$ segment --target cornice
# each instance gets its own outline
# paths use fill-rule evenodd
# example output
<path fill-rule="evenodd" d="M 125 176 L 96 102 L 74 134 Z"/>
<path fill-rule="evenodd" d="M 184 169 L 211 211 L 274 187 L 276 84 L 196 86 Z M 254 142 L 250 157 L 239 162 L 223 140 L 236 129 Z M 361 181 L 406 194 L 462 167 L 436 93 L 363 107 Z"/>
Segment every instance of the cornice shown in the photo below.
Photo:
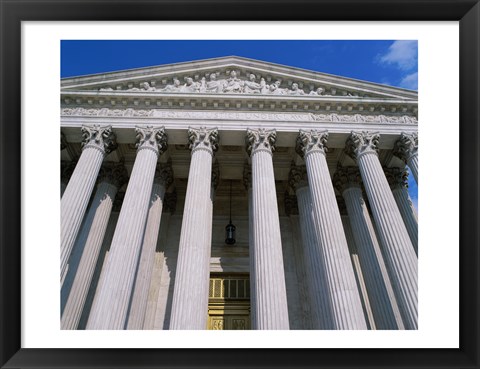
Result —
<path fill-rule="evenodd" d="M 154 108 L 167 109 L 216 109 L 237 111 L 238 109 L 286 112 L 317 112 L 358 113 L 362 114 L 366 112 L 379 114 L 400 113 L 417 117 L 418 110 L 418 102 L 413 100 L 393 99 L 365 98 L 350 96 L 313 96 L 304 95 L 300 96 L 232 94 L 172 93 L 114 91 L 110 92 L 80 91 L 62 91 L 61 96 L 61 108 L 73 108 L 82 107 L 86 109 L 96 108 L 125 109 L 129 108 L 138 109 L 150 109 Z"/>

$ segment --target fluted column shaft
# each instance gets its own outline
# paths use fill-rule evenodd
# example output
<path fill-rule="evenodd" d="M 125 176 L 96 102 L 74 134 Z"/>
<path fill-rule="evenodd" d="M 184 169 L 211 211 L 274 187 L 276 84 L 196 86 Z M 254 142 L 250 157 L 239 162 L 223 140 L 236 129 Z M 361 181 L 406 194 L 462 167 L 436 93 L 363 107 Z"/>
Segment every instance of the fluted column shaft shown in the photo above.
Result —
<path fill-rule="evenodd" d="M 405 169 L 393 168 L 385 169 L 385 173 L 401 215 L 406 227 L 416 254 L 418 255 L 418 217 L 416 209 L 414 207 L 408 192 L 408 171 Z"/>
<path fill-rule="evenodd" d="M 216 129 L 201 129 L 189 129 L 190 147 L 192 151 L 180 238 L 170 325 L 170 329 L 181 329 L 198 330 L 207 328 L 209 279 L 209 270 L 211 251 L 212 216 L 211 211 L 211 175 L 213 154 L 217 147 L 218 133 Z"/>
<path fill-rule="evenodd" d="M 417 278 L 417 259 L 407 231 L 380 163 L 377 155 L 379 135 L 378 133 L 359 132 L 352 132 L 347 142 L 346 147 L 347 154 L 351 155 L 357 161 L 372 211 L 381 243 L 384 249 L 384 255 L 390 274 L 392 284 L 406 329 L 417 329 L 418 313 Z"/>
<path fill-rule="evenodd" d="M 323 250 L 334 324 L 334 329 L 367 329 L 366 323 L 352 265 L 334 190 L 330 177 L 326 159 L 326 144 L 328 137 L 328 132 L 307 131 L 301 131 L 297 141 L 297 152 L 304 156 L 308 175 L 308 180 L 311 192 L 315 226 L 319 245 Z"/>
<path fill-rule="evenodd" d="M 150 286 L 154 266 L 155 256 L 155 251 L 159 234 L 163 207 L 163 201 L 166 188 L 173 182 L 171 165 L 159 169 L 152 188 L 150 204 L 144 236 L 142 249 L 133 294 L 128 321 L 127 329 L 134 329 L 139 330 L 143 328 L 144 324 Z"/>
<path fill-rule="evenodd" d="M 406 188 L 402 188 L 398 187 L 393 188 L 392 192 L 406 227 L 416 254 L 418 255 L 418 216 L 416 211 L 413 205 L 410 197 Z"/>
<path fill-rule="evenodd" d="M 315 230 L 313 210 L 310 190 L 308 186 L 304 185 L 296 188 L 296 192 L 302 237 L 304 248 L 304 259 L 307 282 L 311 307 L 311 314 L 313 329 L 334 329 L 331 303 L 327 293 L 328 289 L 328 283 L 325 266 L 323 251 L 319 244 Z"/>
<path fill-rule="evenodd" d="M 358 254 L 362 268 L 364 281 L 368 292 L 369 300 L 375 320 L 376 329 L 403 329 L 403 324 L 391 284 L 389 280 L 388 274 L 367 208 L 362 196 L 362 191 L 359 185 L 351 184 L 344 186 L 342 193 L 345 200 L 347 210 Z"/>
<path fill-rule="evenodd" d="M 418 184 L 418 155 L 415 151 L 415 154 L 412 155 L 408 158 L 407 163 L 408 167 L 409 167 L 414 178 L 417 184 Z"/>
<path fill-rule="evenodd" d="M 148 127 L 144 128 L 137 127 L 137 153 L 110 249 L 109 255 L 102 273 L 87 325 L 87 329 L 125 329 L 129 305 L 145 228 L 156 165 L 159 154 L 165 151 L 167 138 L 163 128 Z"/>
<path fill-rule="evenodd" d="M 369 299 L 363 276 L 363 272 L 360 263 L 350 222 L 349 218 L 346 212 L 346 208 L 344 199 L 340 195 L 342 204 L 340 205 L 339 206 L 343 225 L 350 253 L 358 288 L 361 296 L 362 306 L 364 310 L 364 314 L 368 329 L 375 330 L 376 328 L 372 310 L 371 308 Z M 343 205 L 345 212 L 342 213 L 342 205 Z M 338 196 L 337 199 L 338 202 Z"/>
<path fill-rule="evenodd" d="M 272 149 L 275 142 L 276 131 L 257 130 L 247 130 L 247 150 L 251 156 L 252 170 L 252 222 L 253 252 L 250 256 L 253 262 L 254 288 L 255 295 L 254 299 L 255 323 L 254 329 L 289 329 L 289 322 L 282 249 L 279 218 L 272 158 Z"/>
<path fill-rule="evenodd" d="M 83 126 L 82 131 L 84 139 L 82 143 L 83 147 L 82 153 L 75 168 L 61 199 L 61 280 L 63 280 L 66 274 L 68 261 L 72 251 L 75 240 L 77 236 L 91 195 L 102 163 L 105 156 L 110 152 L 116 148 L 115 136 L 110 127 L 101 127 L 97 125 L 95 126 Z"/>
<path fill-rule="evenodd" d="M 61 329 L 77 329 L 82 313 L 96 266 L 98 257 L 110 216 L 114 199 L 118 189 L 117 186 L 106 181 L 99 183 L 88 217 L 92 213 L 93 220 L 87 237 L 82 255 L 61 319 Z"/>

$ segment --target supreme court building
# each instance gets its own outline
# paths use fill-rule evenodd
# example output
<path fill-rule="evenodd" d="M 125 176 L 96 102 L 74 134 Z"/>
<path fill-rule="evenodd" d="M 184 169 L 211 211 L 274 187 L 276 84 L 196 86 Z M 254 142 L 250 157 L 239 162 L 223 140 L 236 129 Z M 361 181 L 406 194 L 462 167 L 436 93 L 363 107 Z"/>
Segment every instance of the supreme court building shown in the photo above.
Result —
<path fill-rule="evenodd" d="M 61 83 L 61 329 L 418 329 L 417 289 L 418 219 L 406 188 L 409 174 L 418 182 L 418 93 L 413 91 L 238 57 L 226 57 L 63 79 Z"/>

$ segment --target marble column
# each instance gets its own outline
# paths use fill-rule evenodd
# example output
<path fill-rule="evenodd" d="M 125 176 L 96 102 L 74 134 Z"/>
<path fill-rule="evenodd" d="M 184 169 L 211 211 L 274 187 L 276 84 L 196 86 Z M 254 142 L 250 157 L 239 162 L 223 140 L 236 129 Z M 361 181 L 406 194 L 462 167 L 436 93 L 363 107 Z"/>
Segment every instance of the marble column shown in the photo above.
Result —
<path fill-rule="evenodd" d="M 270 329 L 289 329 L 289 321 L 281 238 L 279 218 L 272 155 L 276 138 L 276 131 L 261 129 L 255 130 L 247 129 L 246 143 L 247 151 L 251 158 L 252 168 L 252 224 L 253 249 L 249 256 L 253 258 L 253 279 L 250 284 L 255 284 L 254 291 L 254 304 L 251 308 L 255 311 L 255 329 L 265 330 Z"/>
<path fill-rule="evenodd" d="M 306 269 L 306 258 L 303 237 L 301 227 L 301 220 L 299 214 L 297 196 L 286 190 L 284 196 L 284 206 L 285 214 L 289 217 L 292 230 L 292 237 L 297 283 L 298 296 L 301 314 L 301 319 L 299 323 L 299 329 L 307 330 L 314 329 L 311 317 L 310 294 L 308 288 L 308 283 Z M 288 281 L 286 278 L 287 296 L 288 299 Z M 291 310 L 289 302 L 289 311 Z"/>
<path fill-rule="evenodd" d="M 167 136 L 163 127 L 149 127 L 136 127 L 137 153 L 134 165 L 132 170 L 107 260 L 104 266 L 87 325 L 87 329 L 126 329 L 127 315 L 144 234 L 157 161 L 159 156 L 167 149 Z"/>
<path fill-rule="evenodd" d="M 101 126 L 97 125 L 89 126 L 84 125 L 81 130 L 83 135 L 82 147 L 82 153 L 63 195 L 61 199 L 61 280 L 64 280 L 67 269 L 68 260 L 71 254 L 75 240 L 79 231 L 80 227 L 102 163 L 105 156 L 117 147 L 115 134 L 112 131 L 111 126 Z"/>
<path fill-rule="evenodd" d="M 358 255 L 363 273 L 363 277 L 368 293 L 370 305 L 374 316 L 376 329 L 386 330 L 399 329 L 404 329 L 400 312 L 397 305 L 393 289 L 390 282 L 384 261 L 366 205 L 362 195 L 360 172 L 357 167 L 340 167 L 339 165 L 333 179 L 334 185 L 344 198 Z"/>
<path fill-rule="evenodd" d="M 346 143 L 345 152 L 357 162 L 376 224 L 380 243 L 383 247 L 385 261 L 390 274 L 390 278 L 403 319 L 405 329 L 418 329 L 417 258 L 406 228 L 384 173 L 378 157 L 378 142 L 380 137 L 378 133 L 352 131 Z"/>
<path fill-rule="evenodd" d="M 335 329 L 331 303 L 328 293 L 328 281 L 326 270 L 324 251 L 318 240 L 315 229 L 312 199 L 308 182 L 307 170 L 305 166 L 298 166 L 292 165 L 289 175 L 289 184 L 295 191 L 297 199 L 304 253 L 304 260 L 307 285 L 311 307 L 312 329 Z"/>
<path fill-rule="evenodd" d="M 319 247 L 323 251 L 325 267 L 329 288 L 328 292 L 331 302 L 334 329 L 367 329 L 366 323 L 351 261 L 347 243 L 326 159 L 326 144 L 329 134 L 325 131 L 301 131 L 297 139 L 297 152 L 305 159 L 311 195 L 315 226 Z"/>
<path fill-rule="evenodd" d="M 376 328 L 372 310 L 370 304 L 368 295 L 363 276 L 363 274 L 358 256 L 358 252 L 356 248 L 355 241 L 353 237 L 353 232 L 351 228 L 350 221 L 347 212 L 345 202 L 342 196 L 337 196 L 337 201 L 341 216 L 342 222 L 348 245 L 352 263 L 354 270 L 358 288 L 360 293 L 364 314 L 368 329 L 375 330 Z"/>
<path fill-rule="evenodd" d="M 211 177 L 213 156 L 218 147 L 218 130 L 202 127 L 198 129 L 190 128 L 188 132 L 188 137 L 191 151 L 192 151 L 181 231 L 170 322 L 170 329 L 180 329 L 199 330 L 207 328 L 209 283 L 211 247 L 212 220 L 211 211 Z"/>
<path fill-rule="evenodd" d="M 160 290 L 165 278 L 163 278 L 164 271 L 167 267 L 166 262 L 166 254 L 168 231 L 170 227 L 170 218 L 172 214 L 174 214 L 176 207 L 177 195 L 176 191 L 165 193 L 163 203 L 163 210 L 159 234 L 156 248 L 154 265 L 149 290 L 149 294 L 143 327 L 144 330 L 163 329 L 163 325 L 166 307 L 166 299 L 162 299 L 160 295 Z M 160 318 L 162 324 L 157 328 L 155 324 L 157 309 L 161 312 L 157 315 L 162 315 L 161 320 Z"/>
<path fill-rule="evenodd" d="M 413 176 L 418 186 L 418 133 L 406 134 L 408 133 L 402 133 L 400 137 L 396 142 L 394 147 L 393 154 L 397 156 L 407 164 L 410 169 Z"/>
<path fill-rule="evenodd" d="M 144 324 L 150 285 L 155 259 L 155 251 L 159 234 L 162 216 L 163 203 L 165 192 L 173 182 L 173 172 L 170 160 L 167 164 L 158 164 L 155 174 L 147 220 L 145 228 L 142 249 L 133 293 L 128 321 L 127 329 L 132 330 L 141 330 Z"/>
<path fill-rule="evenodd" d="M 75 275 L 61 319 L 61 329 L 78 329 L 79 323 L 95 270 L 114 202 L 117 191 L 127 180 L 127 173 L 123 163 L 109 163 L 103 165 L 100 171 L 97 189 L 90 209 L 87 215 L 89 227 L 81 232 L 78 239 L 79 244 L 84 248 Z"/>
<path fill-rule="evenodd" d="M 406 227 L 416 254 L 418 255 L 418 217 L 417 212 L 412 202 L 408 192 L 408 169 L 392 168 L 386 168 L 385 173 L 387 180 L 390 185 L 394 197 Z"/>

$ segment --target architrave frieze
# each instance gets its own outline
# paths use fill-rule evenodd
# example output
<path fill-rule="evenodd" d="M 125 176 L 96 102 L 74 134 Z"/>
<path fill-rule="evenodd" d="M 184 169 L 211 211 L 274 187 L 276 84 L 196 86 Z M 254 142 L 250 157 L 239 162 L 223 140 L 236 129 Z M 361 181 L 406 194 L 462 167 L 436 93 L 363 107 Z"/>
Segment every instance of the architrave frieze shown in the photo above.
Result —
<path fill-rule="evenodd" d="M 380 149 L 391 149 L 400 136 L 402 132 L 411 133 L 418 131 L 418 124 L 408 118 L 401 116 L 387 116 L 368 114 L 363 115 L 343 114 L 331 113 L 335 115 L 308 113 L 280 113 L 241 111 L 187 111 L 152 109 L 131 110 L 128 114 L 114 113 L 106 107 L 83 114 L 62 110 L 61 121 L 62 132 L 66 134 L 68 142 L 77 142 L 81 141 L 80 127 L 85 124 L 92 124 L 111 125 L 116 134 L 118 143 L 135 143 L 135 126 L 164 126 L 169 136 L 169 144 L 178 144 L 183 145 L 187 143 L 187 132 L 189 128 L 218 127 L 222 145 L 244 146 L 245 135 L 247 128 L 255 129 L 262 128 L 269 130 L 274 129 L 278 132 L 277 147 L 295 147 L 295 141 L 300 129 L 329 131 L 329 148 L 343 148 L 346 140 L 352 131 L 381 131 Z"/>

